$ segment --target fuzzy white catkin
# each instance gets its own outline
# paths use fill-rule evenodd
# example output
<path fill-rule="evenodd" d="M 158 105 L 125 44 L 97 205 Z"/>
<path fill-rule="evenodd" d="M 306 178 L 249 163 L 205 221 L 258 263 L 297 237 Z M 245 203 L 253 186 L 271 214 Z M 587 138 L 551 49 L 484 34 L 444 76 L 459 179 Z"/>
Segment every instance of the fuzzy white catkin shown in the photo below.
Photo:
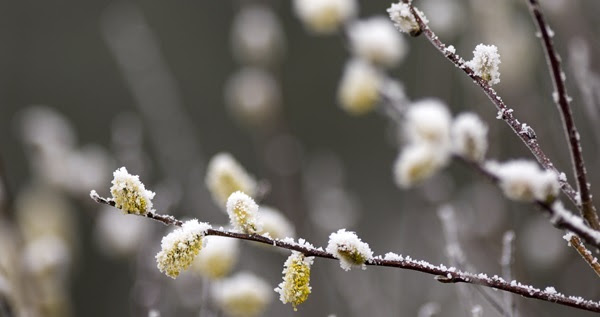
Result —
<path fill-rule="evenodd" d="M 281 101 L 281 92 L 278 82 L 274 79 L 272 74 L 260 68 L 251 66 L 242 69 L 233 75 L 228 81 L 225 87 L 225 99 L 227 103 L 228 109 L 235 118 L 241 123 L 251 126 L 255 126 L 269 121 L 280 107 Z"/>
<path fill-rule="evenodd" d="M 234 17 L 231 34 L 232 51 L 235 57 L 241 62 L 245 64 L 251 64 L 266 65 L 271 64 L 278 59 L 283 54 L 284 42 L 284 36 L 280 22 L 274 12 L 269 7 L 257 4 L 246 6 Z"/>
<path fill-rule="evenodd" d="M 200 253 L 198 254 L 193 262 L 191 269 L 195 272 L 212 279 L 221 279 L 229 274 L 237 262 L 239 254 L 239 243 L 237 239 L 215 236 L 204 237 L 205 245 Z"/>
<path fill-rule="evenodd" d="M 291 303 L 295 311 L 297 310 L 297 306 L 307 300 L 312 290 L 310 283 L 310 275 L 311 267 L 315 257 L 306 257 L 301 253 L 293 250 L 292 253 L 288 258 L 284 264 L 283 275 L 283 280 L 275 290 L 280 296 L 281 303 Z"/>
<path fill-rule="evenodd" d="M 205 182 L 215 202 L 220 206 L 224 207 L 229 196 L 236 191 L 241 191 L 251 196 L 255 196 L 257 189 L 257 182 L 235 159 L 230 153 L 218 153 L 212 158 L 208 164 Z"/>
<path fill-rule="evenodd" d="M 197 255 L 202 248 L 204 243 L 204 236 L 207 230 L 211 228 L 210 224 L 199 222 L 195 219 L 183 223 L 182 227 L 177 229 L 162 238 L 161 245 L 161 250 L 156 256 L 157 266 L 161 272 L 174 279 L 179 275 L 181 271 L 186 269 L 190 266 Z"/>
<path fill-rule="evenodd" d="M 338 100 L 341 107 L 350 114 L 355 115 L 361 115 L 370 112 L 376 105 L 379 100 L 379 89 L 383 82 L 383 76 L 379 71 L 368 62 L 358 59 L 352 59 L 346 65 L 338 87 Z"/>
<path fill-rule="evenodd" d="M 251 273 L 245 272 L 240 272 L 233 276 L 215 284 L 213 288 L 213 295 L 217 304 L 227 316 L 238 317 L 249 317 L 258 316 L 262 314 L 272 299 L 271 287 L 262 279 Z"/>
<path fill-rule="evenodd" d="M 440 148 L 445 148 L 449 147 L 450 135 L 450 129 L 452 120 L 451 115 L 446 106 L 442 101 L 432 98 L 428 98 L 419 100 L 410 105 L 406 113 L 404 121 L 404 130 L 408 143 L 425 143 Z"/>
<path fill-rule="evenodd" d="M 558 194 L 560 187 L 556 173 L 546 170 L 542 170 L 537 163 L 527 160 L 515 160 L 502 163 L 490 162 L 486 164 L 486 169 L 499 178 L 500 186 L 507 197 L 514 200 L 521 201 L 532 201 L 536 200 L 545 202 L 553 200 Z"/>
<path fill-rule="evenodd" d="M 278 210 L 272 207 L 266 206 L 260 206 L 259 209 L 260 219 L 262 226 L 262 230 L 259 234 L 265 235 L 267 234 L 274 239 L 295 238 L 295 230 L 293 224 Z"/>
<path fill-rule="evenodd" d="M 351 49 L 354 54 L 374 64 L 386 67 L 391 67 L 397 65 L 406 55 L 408 46 L 406 42 L 387 17 L 377 16 L 368 19 L 355 22 L 349 26 L 348 33 Z"/>
<path fill-rule="evenodd" d="M 354 265 L 360 267 L 364 270 L 366 267 L 365 263 L 373 258 L 373 253 L 368 244 L 364 242 L 353 232 L 347 231 L 345 229 L 341 229 L 330 235 L 326 251 L 334 255 L 338 260 L 339 258 L 341 268 L 348 272 Z"/>
<path fill-rule="evenodd" d="M 499 84 L 500 79 L 499 65 L 501 62 L 497 47 L 494 45 L 490 45 L 478 44 L 473 52 L 474 56 L 471 61 L 466 62 L 466 65 L 474 71 L 475 75 L 480 77 L 491 85 Z"/>
<path fill-rule="evenodd" d="M 156 196 L 154 192 L 145 189 L 144 184 L 139 179 L 139 175 L 130 175 L 125 167 L 121 167 L 113 173 L 112 187 L 110 189 L 113 199 L 115 203 L 115 207 L 120 209 L 127 213 L 143 215 L 153 211 L 153 206 L 152 199 Z"/>
<path fill-rule="evenodd" d="M 259 207 L 251 197 L 242 192 L 238 191 L 230 195 L 227 201 L 226 208 L 231 223 L 237 231 L 251 234 L 261 232 L 262 226 L 259 220 Z"/>
<path fill-rule="evenodd" d="M 395 183 L 402 188 L 408 188 L 420 183 L 434 175 L 439 170 L 447 164 L 449 159 L 449 152 L 443 148 L 439 148 L 426 144 L 410 144 L 404 148 L 397 158 L 393 168 Z"/>
<path fill-rule="evenodd" d="M 451 131 L 452 149 L 454 153 L 461 156 L 474 161 L 483 161 L 488 146 L 487 135 L 488 127 L 475 113 L 462 113 L 455 118 L 452 125 Z"/>
<path fill-rule="evenodd" d="M 357 0 L 294 0 L 293 4 L 295 13 L 308 29 L 313 32 L 323 34 L 329 34 L 338 30 L 343 23 L 356 15 L 358 8 Z"/>
<path fill-rule="evenodd" d="M 387 10 L 391 20 L 394 24 L 401 32 L 411 34 L 418 34 L 422 31 L 410 9 L 409 5 L 401 1 L 391 5 Z M 429 22 L 423 13 L 416 8 L 415 10 L 423 22 L 423 23 L 427 24 Z"/>

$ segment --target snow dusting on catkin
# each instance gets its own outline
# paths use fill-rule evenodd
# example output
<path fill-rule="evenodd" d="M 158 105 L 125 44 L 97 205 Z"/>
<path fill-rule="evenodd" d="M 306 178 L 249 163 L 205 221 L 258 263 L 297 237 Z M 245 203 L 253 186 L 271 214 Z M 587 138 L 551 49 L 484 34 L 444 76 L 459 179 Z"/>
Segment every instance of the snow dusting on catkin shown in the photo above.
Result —
<path fill-rule="evenodd" d="M 205 182 L 215 202 L 220 206 L 224 206 L 229 196 L 236 191 L 241 191 L 251 196 L 255 196 L 257 189 L 257 182 L 229 153 L 217 153 L 210 161 L 207 168 L 207 172 Z"/>
<path fill-rule="evenodd" d="M 521 201 L 539 201 L 546 202 L 554 200 L 558 194 L 560 187 L 557 176 L 555 172 L 541 169 L 537 163 L 527 160 L 515 160 L 503 163 L 490 162 L 486 164 L 486 169 L 499 178 L 500 186 L 507 197 L 514 200 Z"/>
<path fill-rule="evenodd" d="M 474 71 L 475 75 L 480 77 L 490 85 L 494 85 L 500 83 L 500 78 L 499 65 L 501 62 L 497 47 L 494 45 L 488 45 L 480 44 L 475 47 L 473 60 L 466 62 L 466 65 Z"/>
<path fill-rule="evenodd" d="M 115 202 L 115 207 L 120 209 L 127 213 L 132 214 L 144 215 L 153 211 L 153 206 L 152 199 L 156 196 L 154 192 L 145 189 L 144 184 L 139 179 L 139 175 L 130 175 L 125 167 L 122 167 L 113 172 L 112 186 L 110 189 L 113 201 Z"/>
<path fill-rule="evenodd" d="M 364 242 L 353 232 L 347 231 L 345 229 L 341 229 L 330 235 L 328 244 L 326 251 L 334 255 L 338 260 L 339 258 L 341 268 L 348 272 L 353 266 L 359 266 L 364 270 L 366 267 L 365 263 L 373 258 L 373 253 L 368 244 Z"/>
<path fill-rule="evenodd" d="M 457 116 L 454 120 L 451 130 L 452 149 L 454 153 L 473 161 L 482 161 L 484 158 L 488 147 L 487 136 L 488 129 L 486 124 L 476 115 L 473 113 L 464 113 Z"/>
<path fill-rule="evenodd" d="M 238 191 L 230 195 L 227 201 L 226 208 L 231 223 L 237 231 L 250 234 L 259 232 L 261 229 L 261 224 L 259 223 L 258 214 L 259 207 L 251 197 L 242 192 Z"/>
<path fill-rule="evenodd" d="M 390 17 L 390 18 L 399 31 L 413 35 L 419 35 L 422 31 L 415 17 L 412 13 L 409 5 L 401 1 L 400 2 L 392 4 L 390 8 L 386 9 Z M 422 12 L 415 7 L 415 10 L 423 22 L 424 24 L 428 24 L 428 20 Z"/>
<path fill-rule="evenodd" d="M 161 239 L 161 250 L 156 256 L 157 266 L 159 270 L 168 276 L 174 279 L 179 275 L 181 271 L 187 269 L 191 264 L 203 246 L 204 240 L 203 238 L 207 230 L 211 228 L 209 224 L 198 221 L 195 219 L 184 222 L 182 226 Z"/>
<path fill-rule="evenodd" d="M 297 306 L 307 300 L 308 297 L 311 292 L 310 277 L 311 266 L 313 263 L 314 257 L 305 257 L 305 255 L 299 252 L 292 251 L 292 253 L 285 262 L 283 272 L 283 280 L 274 291 L 280 294 L 280 299 L 284 304 L 291 303 L 295 311 L 297 311 Z"/>

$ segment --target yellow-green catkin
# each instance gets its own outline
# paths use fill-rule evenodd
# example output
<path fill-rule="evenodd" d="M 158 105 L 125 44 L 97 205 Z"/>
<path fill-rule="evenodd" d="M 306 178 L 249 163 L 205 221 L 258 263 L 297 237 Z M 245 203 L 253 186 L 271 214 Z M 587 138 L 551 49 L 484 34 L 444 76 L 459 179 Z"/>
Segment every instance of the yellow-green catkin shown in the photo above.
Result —
<path fill-rule="evenodd" d="M 284 276 L 282 281 L 275 290 L 280 294 L 280 300 L 284 303 L 291 303 L 295 311 L 297 311 L 297 306 L 307 300 L 310 293 L 311 293 L 310 278 L 310 272 L 314 257 L 306 257 L 304 254 L 294 251 L 288 258 L 285 263 L 283 272 Z"/>
<path fill-rule="evenodd" d="M 156 196 L 154 192 L 145 189 L 144 184 L 139 179 L 139 175 L 130 175 L 125 167 L 121 167 L 113 173 L 112 187 L 110 189 L 113 201 L 115 202 L 115 207 L 120 209 L 129 214 L 145 215 L 153 210 L 152 199 Z"/>
<path fill-rule="evenodd" d="M 203 238 L 207 230 L 212 227 L 206 223 L 200 223 L 195 219 L 184 222 L 183 226 L 170 233 L 161 240 L 161 250 L 156 256 L 157 266 L 159 270 L 168 276 L 174 279 L 184 270 L 189 267 L 202 248 L 204 243 Z"/>

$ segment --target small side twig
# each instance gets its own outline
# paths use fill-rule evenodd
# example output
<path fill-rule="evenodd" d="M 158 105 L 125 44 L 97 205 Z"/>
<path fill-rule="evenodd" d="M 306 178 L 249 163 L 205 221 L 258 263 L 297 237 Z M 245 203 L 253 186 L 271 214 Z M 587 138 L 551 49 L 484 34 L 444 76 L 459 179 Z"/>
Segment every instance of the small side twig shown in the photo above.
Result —
<path fill-rule="evenodd" d="M 485 94 L 494 105 L 498 111 L 498 119 L 501 119 L 510 126 L 515 133 L 532 153 L 538 162 L 542 165 L 544 169 L 551 170 L 557 173 L 557 175 L 562 174 L 557 169 L 538 143 L 535 133 L 522 133 L 524 125 L 513 114 L 514 111 L 505 104 L 502 99 L 490 85 L 483 79 L 475 74 L 475 73 L 460 56 L 446 49 L 446 46 L 424 22 L 416 12 L 414 6 L 412 6 L 412 1 L 402 0 L 410 5 L 411 12 L 412 12 L 424 35 L 432 45 L 457 67 L 462 70 L 482 89 Z M 559 180 L 563 193 L 580 209 L 581 205 L 578 199 L 579 195 L 565 179 Z"/>
<path fill-rule="evenodd" d="M 437 281 L 444 283 L 465 283 L 489 287 L 540 300 L 589 311 L 600 313 L 600 302 L 586 300 L 580 297 L 569 296 L 556 292 L 552 287 L 544 290 L 515 281 L 507 281 L 496 275 L 489 277 L 484 273 L 477 274 L 461 271 L 453 267 L 447 267 L 443 265 L 436 266 L 422 260 L 415 260 L 408 256 L 404 257 L 389 252 L 385 257 L 378 256 L 367 262 L 366 265 L 373 266 L 393 267 L 403 269 L 416 271 L 436 276 Z M 307 256 L 331 259 L 336 259 L 333 255 L 320 248 L 316 248 L 301 240 L 297 243 L 289 240 L 279 240 L 256 234 L 248 234 L 217 229 L 207 229 L 206 235 L 220 236 L 263 243 L 284 249 L 300 252 Z M 153 214 L 150 218 L 165 224 L 181 226 L 183 222 L 171 216 Z M 101 197 L 93 190 L 89 196 L 97 202 L 114 206 L 112 199 Z"/>
<path fill-rule="evenodd" d="M 509 280 L 513 279 L 512 267 L 514 262 L 514 247 L 515 235 L 514 231 L 510 230 L 504 233 L 502 243 L 502 253 L 500 261 L 504 279 Z M 507 308 L 508 306 L 507 314 L 504 316 L 510 317 L 514 317 L 517 315 L 516 310 L 516 303 L 513 296 L 509 293 L 505 293 L 505 297 L 504 297 Z"/>
<path fill-rule="evenodd" d="M 571 154 L 571 159 L 577 182 L 577 186 L 580 193 L 582 210 L 582 215 L 593 229 L 600 230 L 600 222 L 596 210 L 593 204 L 592 197 L 587 179 L 585 163 L 583 157 L 579 134 L 574 121 L 570 104 L 570 98 L 567 93 L 564 81 L 564 73 L 561 68 L 561 64 L 560 59 L 554 47 L 552 39 L 552 32 L 547 23 L 541 10 L 537 0 L 528 0 L 529 8 L 541 36 L 541 41 L 544 48 L 546 60 L 549 68 L 555 90 L 553 94 L 556 103 L 560 112 Z"/>
<path fill-rule="evenodd" d="M 569 243 L 569 246 L 572 246 L 586 262 L 599 277 L 600 275 L 600 264 L 598 261 L 598 259 L 593 256 L 591 251 L 588 250 L 577 235 L 571 233 L 567 233 L 564 237 Z"/>

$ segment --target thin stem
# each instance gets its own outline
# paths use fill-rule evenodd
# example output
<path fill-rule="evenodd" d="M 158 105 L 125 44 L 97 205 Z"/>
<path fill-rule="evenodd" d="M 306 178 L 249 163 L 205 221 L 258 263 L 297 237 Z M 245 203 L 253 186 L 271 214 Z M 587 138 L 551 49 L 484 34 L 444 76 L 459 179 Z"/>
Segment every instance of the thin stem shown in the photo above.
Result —
<path fill-rule="evenodd" d="M 504 233 L 503 237 L 502 246 L 502 253 L 501 257 L 500 262 L 502 269 L 503 274 L 503 278 L 509 281 L 513 279 L 512 267 L 514 262 L 514 249 L 515 235 L 514 231 L 511 230 Z M 516 317 L 516 303 L 513 296 L 509 293 L 505 293 L 505 301 L 508 308 L 507 313 L 505 316 L 510 317 Z"/>
<path fill-rule="evenodd" d="M 568 240 L 570 246 L 572 246 L 580 255 L 598 276 L 600 276 L 600 264 L 596 258 L 592 254 L 584 245 L 579 237 L 573 234 L 567 234 L 564 238 Z"/>
<path fill-rule="evenodd" d="M 593 203 L 589 185 L 587 181 L 586 169 L 582 153 L 580 141 L 580 136 L 575 125 L 570 104 L 570 98 L 567 93 L 564 81 L 564 73 L 561 68 L 560 59 L 554 47 L 551 32 L 552 32 L 546 22 L 537 0 L 528 0 L 529 8 L 532 16 L 541 35 L 541 42 L 544 48 L 546 60 L 549 68 L 555 90 L 554 99 L 560 112 L 571 154 L 571 159 L 577 182 L 577 186 L 581 197 L 582 214 L 593 229 L 600 230 L 600 224 L 596 210 Z"/>
<path fill-rule="evenodd" d="M 455 268 L 442 265 L 436 266 L 425 261 L 389 254 L 384 257 L 379 256 L 368 261 L 365 265 L 391 267 L 416 271 L 436 276 L 436 280 L 442 283 L 464 283 L 484 286 L 509 292 L 527 297 L 593 312 L 600 312 L 600 302 L 585 300 L 579 297 L 567 296 L 549 289 L 543 290 L 514 281 L 509 282 L 496 275 L 489 277 L 484 274 L 476 274 L 460 271 Z M 333 255 L 320 248 L 316 248 L 302 242 L 298 243 L 285 240 L 276 240 L 257 234 L 248 234 L 215 229 L 208 229 L 205 235 L 210 235 L 234 238 L 262 243 L 289 250 L 300 252 L 307 256 L 331 259 L 336 259 Z M 171 216 L 153 214 L 147 217 L 169 225 L 181 226 L 183 222 Z M 89 196 L 97 202 L 114 206 L 114 200 L 101 197 L 93 190 Z"/>
<path fill-rule="evenodd" d="M 459 56 L 446 49 L 446 45 L 442 43 L 432 30 L 425 24 L 416 12 L 410 1 L 402 0 L 410 5 L 410 9 L 421 29 L 423 34 L 435 48 L 457 67 L 462 70 L 482 89 L 485 94 L 495 106 L 498 111 L 498 119 L 505 121 L 523 142 L 532 153 L 538 162 L 542 165 L 544 169 L 555 171 L 557 174 L 561 174 L 543 151 L 538 142 L 534 131 L 526 124 L 519 121 L 513 114 L 514 111 L 503 102 L 501 97 L 497 95 L 496 91 L 484 80 L 475 74 L 473 70 L 467 66 L 465 61 Z M 559 181 L 563 192 L 578 208 L 581 208 L 578 198 L 579 194 L 571 186 L 567 181 L 561 178 Z"/>

